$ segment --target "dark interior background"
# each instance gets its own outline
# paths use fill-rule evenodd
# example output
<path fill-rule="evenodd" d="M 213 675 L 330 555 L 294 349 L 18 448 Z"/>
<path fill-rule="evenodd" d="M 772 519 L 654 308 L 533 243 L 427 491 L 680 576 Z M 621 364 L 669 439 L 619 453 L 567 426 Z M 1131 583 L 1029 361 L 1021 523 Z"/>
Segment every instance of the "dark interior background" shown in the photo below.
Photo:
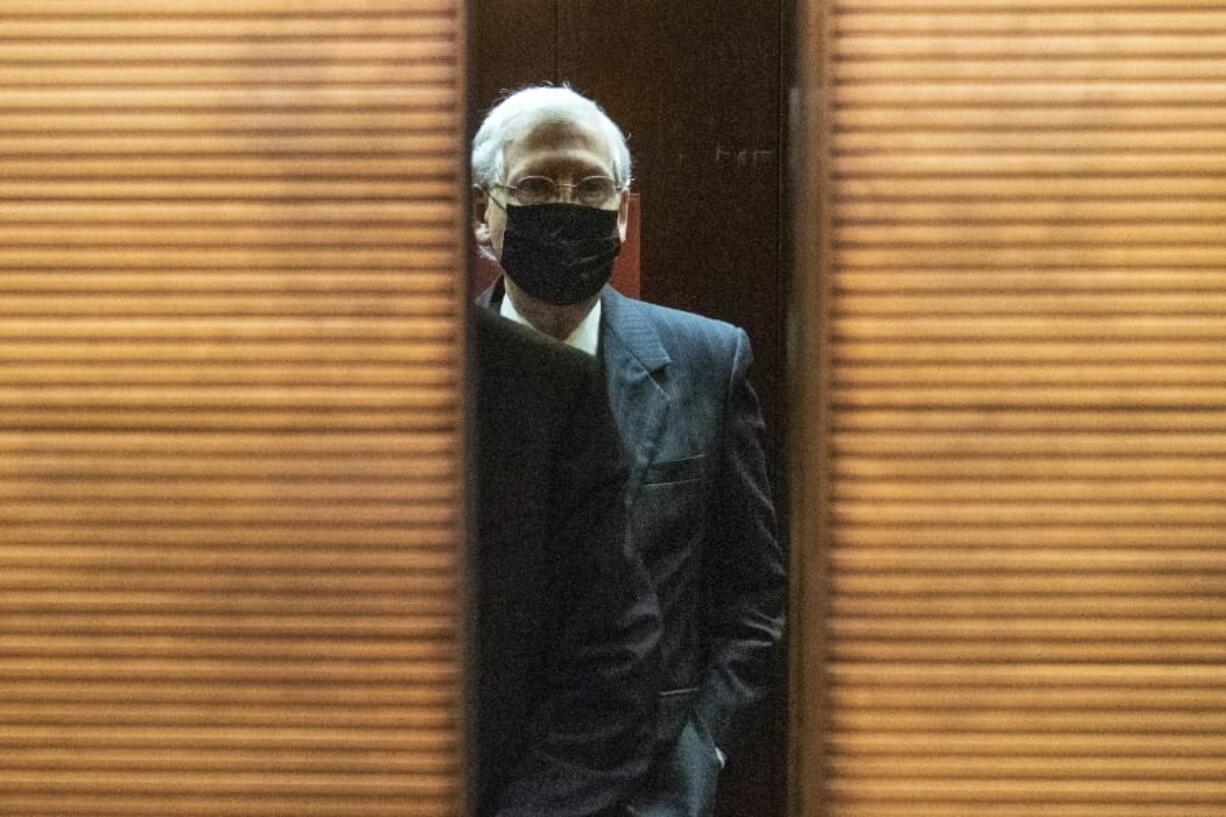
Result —
<path fill-rule="evenodd" d="M 502 93 L 528 84 L 565 82 L 601 103 L 628 135 L 635 164 L 633 188 L 642 195 L 642 298 L 744 326 L 752 339 L 756 361 L 753 378 L 761 398 L 768 431 L 767 452 L 781 517 L 781 534 L 787 531 L 784 447 L 784 356 L 787 310 L 785 185 L 784 176 L 789 0 L 705 0 L 701 3 L 661 3 L 656 0 L 515 0 L 473 0 L 471 30 L 472 128 Z M 775 694 L 754 711 L 743 743 L 734 747 L 723 777 L 718 814 L 724 817 L 783 817 L 786 797 L 786 673 L 781 650 Z"/>

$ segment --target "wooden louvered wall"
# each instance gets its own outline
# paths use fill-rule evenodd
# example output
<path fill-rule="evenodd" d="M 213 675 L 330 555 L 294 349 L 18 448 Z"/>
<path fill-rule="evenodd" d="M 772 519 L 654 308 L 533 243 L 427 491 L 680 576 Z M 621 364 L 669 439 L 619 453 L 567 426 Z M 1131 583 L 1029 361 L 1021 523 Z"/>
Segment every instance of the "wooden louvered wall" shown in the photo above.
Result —
<path fill-rule="evenodd" d="M 461 669 L 462 269 L 462 18 L 457 0 L 5 0 L 0 6 L 0 815 L 80 817 L 457 815 L 462 813 Z"/>
<path fill-rule="evenodd" d="M 801 224 L 804 359 L 799 424 L 805 433 L 798 512 L 800 672 L 797 756 L 801 814 L 853 817 L 1203 817 L 1226 814 L 1226 189 L 1226 4 L 1136 0 L 811 0 L 805 8 L 807 194 Z"/>

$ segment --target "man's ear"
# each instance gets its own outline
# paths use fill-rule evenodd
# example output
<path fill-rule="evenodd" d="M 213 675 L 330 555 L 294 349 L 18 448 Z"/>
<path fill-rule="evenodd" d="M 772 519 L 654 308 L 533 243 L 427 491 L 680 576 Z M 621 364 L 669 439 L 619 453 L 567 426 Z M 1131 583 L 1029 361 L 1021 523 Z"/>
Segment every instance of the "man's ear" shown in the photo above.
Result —
<path fill-rule="evenodd" d="M 472 185 L 472 217 L 473 233 L 476 241 L 479 245 L 487 247 L 491 246 L 491 238 L 487 215 L 489 200 L 488 192 L 482 187 L 478 185 Z"/>
<path fill-rule="evenodd" d="M 630 195 L 629 190 L 622 192 L 618 210 L 618 221 L 617 225 L 620 242 L 624 244 L 626 240 L 628 223 L 628 212 Z"/>

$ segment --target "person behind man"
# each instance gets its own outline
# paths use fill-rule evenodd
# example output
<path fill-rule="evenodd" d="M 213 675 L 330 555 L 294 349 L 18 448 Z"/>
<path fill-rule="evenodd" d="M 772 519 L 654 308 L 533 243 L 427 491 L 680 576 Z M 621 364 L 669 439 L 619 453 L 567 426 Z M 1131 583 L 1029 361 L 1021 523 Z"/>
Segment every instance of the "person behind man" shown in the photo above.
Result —
<path fill-rule="evenodd" d="M 475 721 L 476 817 L 605 817 L 622 813 L 622 803 L 637 789 L 646 770 L 652 741 L 660 620 L 655 597 L 640 560 L 628 545 L 623 499 L 626 474 L 616 430 L 605 401 L 603 380 L 594 360 L 483 310 L 475 310 L 476 417 L 478 466 L 476 550 L 477 716 Z"/>
<path fill-rule="evenodd" d="M 785 580 L 761 442 L 762 421 L 756 397 L 747 379 L 752 354 L 746 333 L 728 324 L 624 297 L 606 284 L 626 229 L 630 158 L 624 135 L 598 105 L 567 88 L 532 87 L 510 95 L 489 112 L 473 141 L 472 158 L 475 239 L 500 262 L 504 275 L 477 300 L 489 308 L 598 357 L 606 374 L 608 398 L 631 469 L 627 497 L 632 541 L 643 558 L 658 595 L 664 622 L 658 727 L 650 778 L 632 802 L 630 812 L 655 817 L 710 814 L 718 776 L 738 717 L 768 686 L 772 651 L 782 635 Z"/>

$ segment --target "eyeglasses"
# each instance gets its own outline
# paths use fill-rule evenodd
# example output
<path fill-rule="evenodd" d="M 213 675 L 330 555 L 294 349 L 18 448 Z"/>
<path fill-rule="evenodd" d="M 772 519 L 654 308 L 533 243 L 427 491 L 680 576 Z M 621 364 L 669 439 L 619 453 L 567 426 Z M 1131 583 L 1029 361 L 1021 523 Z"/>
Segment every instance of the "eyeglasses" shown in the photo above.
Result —
<path fill-rule="evenodd" d="M 574 184 L 558 183 L 550 178 L 542 176 L 529 176 L 519 179 L 516 185 L 495 184 L 491 185 L 509 191 L 515 202 L 522 205 L 532 205 L 550 203 L 561 201 L 561 188 L 567 188 L 571 191 L 570 200 L 588 207 L 598 207 L 607 203 L 618 193 L 619 189 L 613 179 L 603 176 L 593 176 L 587 177 Z"/>

